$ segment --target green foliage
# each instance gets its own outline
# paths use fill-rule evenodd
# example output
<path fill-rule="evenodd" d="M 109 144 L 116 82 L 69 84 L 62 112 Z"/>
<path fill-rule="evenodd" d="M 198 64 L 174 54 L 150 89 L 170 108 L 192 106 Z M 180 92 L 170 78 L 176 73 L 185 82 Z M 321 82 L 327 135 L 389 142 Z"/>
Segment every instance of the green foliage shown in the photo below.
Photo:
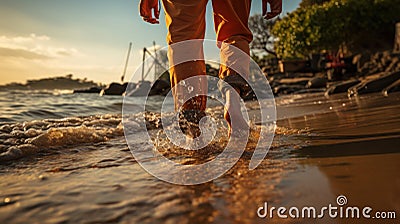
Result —
<path fill-rule="evenodd" d="M 384 49 L 393 45 L 394 29 L 396 22 L 400 22 L 400 0 L 333 0 L 320 4 L 316 4 L 306 7 L 301 7 L 286 16 L 273 27 L 272 34 L 279 39 L 275 44 L 275 49 L 279 56 L 285 58 L 296 58 L 303 57 L 311 53 L 319 52 L 323 50 L 337 51 L 341 47 L 345 48 L 353 53 L 368 50 L 372 51 Z"/>
<path fill-rule="evenodd" d="M 331 0 L 302 0 L 301 4 L 300 2 L 300 7 L 306 7 L 311 6 L 317 4 L 322 4 Z"/>

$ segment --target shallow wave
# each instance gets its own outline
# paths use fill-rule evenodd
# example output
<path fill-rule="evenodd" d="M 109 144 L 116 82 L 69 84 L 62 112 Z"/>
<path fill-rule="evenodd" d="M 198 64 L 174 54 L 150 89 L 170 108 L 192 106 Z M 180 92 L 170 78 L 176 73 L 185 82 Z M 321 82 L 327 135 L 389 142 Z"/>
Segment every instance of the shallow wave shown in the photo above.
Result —
<path fill-rule="evenodd" d="M 342 96 L 327 99 L 319 95 L 313 95 L 313 97 L 300 96 L 296 97 L 288 104 L 286 98 L 277 99 L 278 109 L 281 125 L 291 128 L 277 128 L 276 135 L 280 141 L 272 147 L 282 148 L 285 144 L 285 137 L 307 134 L 313 143 L 326 144 L 330 142 L 348 142 L 349 138 L 362 141 L 361 137 L 353 136 L 352 132 L 357 133 L 364 138 L 374 136 L 381 138 L 383 135 L 398 136 L 398 126 L 399 122 L 398 110 L 399 106 L 398 101 L 398 95 L 387 99 L 377 95 L 372 95 L 354 100 Z M 15 123 L 10 119 L 4 118 L 0 120 L 7 122 L 0 125 L 0 162 L 13 160 L 42 152 L 53 151 L 57 152 L 75 148 L 82 145 L 89 145 L 102 142 L 107 142 L 114 138 L 124 136 L 123 127 L 121 123 L 122 114 L 112 114 L 79 117 L 73 116 L 62 119 L 58 118 L 38 120 Z M 158 124 L 161 115 L 154 113 L 146 115 L 147 128 L 160 129 Z M 213 107 L 208 110 L 213 117 L 221 120 L 223 107 Z M 113 107 L 121 107 L 120 101 L 119 102 L 106 102 Z M 249 104 L 250 111 L 257 110 L 256 105 Z M 227 131 L 222 128 L 218 132 L 222 136 Z M 165 140 L 161 136 L 157 141 L 161 144 Z M 300 139 L 299 147 L 307 143 Z M 140 112 L 132 116 L 144 116 Z M 223 141 L 223 137 L 218 137 L 216 141 Z M 168 144 L 163 148 L 172 148 Z M 92 109 L 92 114 L 95 107 L 87 107 Z M 255 120 L 255 124 L 262 125 Z M 45 114 L 49 114 L 45 111 L 40 111 Z M 312 137 L 311 133 L 318 136 Z M 101 104 L 96 106 L 100 108 Z"/>
<path fill-rule="evenodd" d="M 104 115 L 84 117 L 75 117 L 56 120 L 54 119 L 38 120 L 21 123 L 7 124 L 0 126 L 0 138 L 3 142 L 0 145 L 0 162 L 14 160 L 40 152 L 49 150 L 71 148 L 78 145 L 89 144 L 101 142 L 105 142 L 111 139 L 119 136 L 123 136 L 123 128 L 121 124 L 121 115 L 110 115 Z"/>

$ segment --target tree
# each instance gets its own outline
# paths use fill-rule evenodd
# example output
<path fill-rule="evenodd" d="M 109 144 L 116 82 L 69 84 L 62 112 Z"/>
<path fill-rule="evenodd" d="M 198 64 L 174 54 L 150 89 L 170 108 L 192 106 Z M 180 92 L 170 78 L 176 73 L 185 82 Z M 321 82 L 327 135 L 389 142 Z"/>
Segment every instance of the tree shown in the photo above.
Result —
<path fill-rule="evenodd" d="M 258 14 L 251 16 L 249 19 L 249 27 L 253 34 L 253 40 L 250 45 L 250 49 L 258 51 L 261 50 L 273 55 L 276 57 L 277 55 L 274 50 L 274 38 L 271 33 L 271 31 L 274 25 L 277 20 L 266 20 L 259 14 Z"/>
<path fill-rule="evenodd" d="M 306 7 L 310 6 L 315 5 L 315 4 L 320 5 L 326 2 L 328 2 L 331 0 L 302 0 L 301 4 L 300 2 L 300 7 Z"/>
<path fill-rule="evenodd" d="M 317 53 L 323 50 L 337 51 L 341 48 L 345 48 L 351 53 L 389 49 L 392 47 L 395 23 L 400 21 L 400 0 L 332 0 L 319 5 L 315 4 L 307 7 L 301 7 L 286 16 L 273 27 L 272 34 L 279 39 L 275 44 L 275 49 L 279 56 L 286 58 L 303 57 L 311 53 Z"/>

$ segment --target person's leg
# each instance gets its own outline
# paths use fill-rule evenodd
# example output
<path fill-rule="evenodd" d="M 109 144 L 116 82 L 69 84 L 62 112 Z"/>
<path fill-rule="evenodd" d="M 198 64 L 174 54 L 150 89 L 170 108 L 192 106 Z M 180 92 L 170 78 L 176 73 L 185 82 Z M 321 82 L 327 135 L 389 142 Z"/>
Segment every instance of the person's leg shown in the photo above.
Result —
<path fill-rule="evenodd" d="M 251 0 L 213 0 L 214 21 L 215 29 L 217 36 L 218 45 L 221 49 L 221 53 L 224 53 L 225 50 L 230 50 L 222 48 L 222 43 L 233 45 L 249 55 L 250 51 L 249 47 L 249 43 L 252 41 L 253 37 L 252 33 L 248 26 L 248 22 L 250 11 L 251 4 Z M 224 77 L 229 75 L 229 71 L 225 71 L 230 69 L 224 68 L 222 69 L 225 70 L 219 75 Z M 222 55 L 223 59 L 227 56 Z"/>
<path fill-rule="evenodd" d="M 183 132 L 194 139 L 200 135 L 200 130 L 198 126 L 200 119 L 205 116 L 206 103 L 207 99 L 207 83 L 203 49 L 203 41 L 205 33 L 205 13 L 208 0 L 163 0 L 163 4 L 166 15 L 166 23 L 168 31 L 167 42 L 169 46 L 168 55 L 170 66 L 170 73 L 171 85 L 173 92 L 175 108 L 180 114 L 180 126 Z"/>
<path fill-rule="evenodd" d="M 168 55 L 170 64 L 170 70 L 171 86 L 175 91 L 173 92 L 176 111 L 185 110 L 197 110 L 204 111 L 206 108 L 207 79 L 201 79 L 197 82 L 189 83 L 185 83 L 185 85 L 178 85 L 181 81 L 191 77 L 198 76 L 206 74 L 205 64 L 204 60 L 197 60 L 200 58 L 204 59 L 202 41 L 195 41 L 183 43 L 183 41 L 199 39 L 200 40 L 204 39 L 205 31 L 205 13 L 208 0 L 163 0 L 163 4 L 166 15 L 166 24 L 168 29 L 167 40 L 169 47 Z M 193 95 L 194 97 L 190 100 L 183 103 L 187 97 Z M 187 62 L 187 58 L 192 59 Z M 194 96 L 197 94 L 202 96 Z M 193 58 L 197 59 L 195 62 Z"/>
<path fill-rule="evenodd" d="M 250 54 L 249 44 L 252 40 L 252 34 L 248 26 L 248 22 L 251 4 L 251 0 L 213 0 L 214 20 L 215 28 L 217 35 L 218 46 L 221 50 L 221 63 L 219 75 L 220 78 L 233 87 L 232 89 L 226 88 L 222 85 L 218 86 L 226 98 L 225 112 L 224 115 L 230 126 L 230 134 L 232 121 L 233 119 L 238 128 L 248 128 L 248 125 L 242 115 L 240 108 L 240 99 L 239 94 L 245 95 L 249 88 L 245 80 L 248 78 L 250 61 L 249 52 Z M 237 92 L 232 91 L 233 89 Z"/>

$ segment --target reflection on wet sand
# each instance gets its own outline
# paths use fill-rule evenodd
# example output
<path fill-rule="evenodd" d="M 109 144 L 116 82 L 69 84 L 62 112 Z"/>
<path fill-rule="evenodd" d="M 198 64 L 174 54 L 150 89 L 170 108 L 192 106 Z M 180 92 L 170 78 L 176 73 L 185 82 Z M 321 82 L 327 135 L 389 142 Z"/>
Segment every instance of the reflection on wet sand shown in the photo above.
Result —
<path fill-rule="evenodd" d="M 396 211 L 398 215 L 400 211 L 400 178 L 397 174 L 400 170 L 399 158 L 400 126 L 400 112 L 399 96 L 385 98 L 375 95 L 371 95 L 364 98 L 349 99 L 345 98 L 329 102 L 328 106 L 330 111 L 322 116 L 311 114 L 299 117 L 282 120 L 280 124 L 288 127 L 302 129 L 306 128 L 312 134 L 307 136 L 298 136 L 307 143 L 301 149 L 292 151 L 295 156 L 299 158 L 299 168 L 288 176 L 283 187 L 286 196 L 293 195 L 294 201 L 287 197 L 285 205 L 320 206 L 326 206 L 330 203 L 336 205 L 336 196 L 345 195 L 348 199 L 348 206 L 370 206 L 376 211 Z M 348 220 L 335 220 L 340 223 L 348 223 Z M 358 221 L 368 223 L 368 219 Z M 293 183 L 295 187 L 286 187 Z"/>

